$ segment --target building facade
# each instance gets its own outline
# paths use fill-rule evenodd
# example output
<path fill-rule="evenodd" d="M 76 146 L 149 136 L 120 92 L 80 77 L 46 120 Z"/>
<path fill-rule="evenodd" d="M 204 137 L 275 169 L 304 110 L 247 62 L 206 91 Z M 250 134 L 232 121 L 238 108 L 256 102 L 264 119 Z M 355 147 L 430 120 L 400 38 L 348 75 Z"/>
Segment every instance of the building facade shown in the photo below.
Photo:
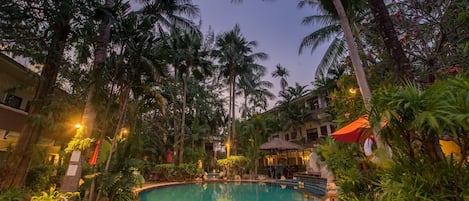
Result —
<path fill-rule="evenodd" d="M 30 104 L 33 99 L 40 77 L 37 73 L 24 66 L 8 56 L 0 53 L 0 160 L 4 160 L 9 152 L 14 148 L 23 128 L 27 121 Z M 56 163 L 58 162 L 60 147 L 55 145 L 54 140 L 40 139 L 38 148 L 43 149 L 48 154 L 46 160 L 52 163 Z"/>
<path fill-rule="evenodd" d="M 301 150 L 287 150 L 271 152 L 270 154 L 265 155 L 263 162 L 264 166 L 288 166 L 296 168 L 294 171 L 298 171 L 299 166 L 309 167 L 310 155 L 314 150 L 315 145 L 319 144 L 320 140 L 329 136 L 335 131 L 335 125 L 332 121 L 332 116 L 327 113 L 327 101 L 323 96 L 310 92 L 309 94 L 291 101 L 287 107 L 295 107 L 296 110 L 300 110 L 302 118 L 294 124 L 290 124 L 288 128 L 269 134 L 269 139 L 278 138 L 301 145 L 305 149 Z M 280 105 L 266 112 L 267 113 L 279 117 L 285 114 L 283 113 Z"/>

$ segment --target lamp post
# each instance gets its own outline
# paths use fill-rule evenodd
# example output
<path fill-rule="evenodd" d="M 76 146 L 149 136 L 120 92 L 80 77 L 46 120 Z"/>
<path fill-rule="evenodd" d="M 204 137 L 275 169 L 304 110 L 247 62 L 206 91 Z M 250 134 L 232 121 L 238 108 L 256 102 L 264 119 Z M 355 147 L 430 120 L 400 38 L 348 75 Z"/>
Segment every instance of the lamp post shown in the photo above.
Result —
<path fill-rule="evenodd" d="M 60 189 L 61 192 L 73 192 L 78 190 L 79 183 L 80 179 L 79 175 L 77 173 L 82 171 L 82 152 L 79 150 L 74 150 L 71 155 L 67 169 L 62 181 Z M 75 130 L 76 128 L 75 136 L 81 135 L 80 134 L 80 130 L 81 132 L 82 126 L 79 124 L 75 124 Z"/>

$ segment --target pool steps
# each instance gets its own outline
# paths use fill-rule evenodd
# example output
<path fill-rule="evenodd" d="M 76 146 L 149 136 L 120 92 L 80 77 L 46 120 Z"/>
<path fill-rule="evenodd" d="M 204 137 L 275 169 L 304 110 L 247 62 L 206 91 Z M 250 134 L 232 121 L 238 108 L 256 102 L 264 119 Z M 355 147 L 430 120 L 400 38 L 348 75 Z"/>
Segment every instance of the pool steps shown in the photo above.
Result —
<path fill-rule="evenodd" d="M 303 189 L 311 193 L 322 196 L 326 194 L 327 190 L 327 180 L 324 178 L 313 176 L 307 176 L 303 175 L 301 176 L 297 175 L 291 179 L 286 180 L 280 179 L 282 180 L 277 180 L 274 182 L 282 187 L 289 187 L 295 189 L 301 190 Z"/>

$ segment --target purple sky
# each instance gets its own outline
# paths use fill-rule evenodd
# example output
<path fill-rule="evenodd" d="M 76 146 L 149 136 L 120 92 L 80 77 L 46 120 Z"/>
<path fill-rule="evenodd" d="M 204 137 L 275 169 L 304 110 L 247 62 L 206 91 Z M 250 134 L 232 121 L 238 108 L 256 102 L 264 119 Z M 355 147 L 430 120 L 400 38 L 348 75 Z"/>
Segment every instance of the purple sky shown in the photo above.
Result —
<path fill-rule="evenodd" d="M 260 63 L 268 68 L 269 74 L 264 79 L 271 81 L 275 86 L 273 92 L 277 95 L 280 89 L 279 84 L 279 79 L 272 79 L 271 74 L 277 64 L 280 64 L 289 70 L 290 76 L 287 80 L 291 87 L 296 81 L 302 85 L 308 85 L 311 89 L 311 81 L 313 81 L 315 70 L 324 52 L 317 50 L 312 56 L 309 49 L 305 50 L 302 55 L 298 55 L 298 51 L 299 45 L 303 37 L 315 31 L 315 27 L 301 25 L 302 18 L 311 14 L 314 10 L 310 8 L 299 9 L 297 6 L 298 1 L 286 0 L 270 0 L 266 1 L 258 0 L 244 0 L 243 3 L 230 3 L 230 0 L 193 0 L 193 4 L 198 5 L 201 11 L 202 19 L 202 30 L 204 34 L 210 25 L 216 34 L 231 30 L 237 24 L 239 24 L 243 35 L 250 41 L 258 41 L 258 46 L 256 52 L 263 51 L 269 55 L 269 59 Z"/>

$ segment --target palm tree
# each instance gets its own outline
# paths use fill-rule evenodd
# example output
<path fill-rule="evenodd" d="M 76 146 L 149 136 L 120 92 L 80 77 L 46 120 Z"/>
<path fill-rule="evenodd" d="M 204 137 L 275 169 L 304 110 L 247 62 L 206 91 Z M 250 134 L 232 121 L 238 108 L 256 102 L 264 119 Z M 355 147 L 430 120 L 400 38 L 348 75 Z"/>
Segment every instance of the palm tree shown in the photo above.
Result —
<path fill-rule="evenodd" d="M 286 79 L 289 75 L 289 73 L 287 69 L 284 67 L 280 65 L 282 64 L 277 64 L 276 69 L 273 73 L 272 71 L 272 77 L 277 78 L 275 77 L 279 77 L 281 78 L 280 82 L 280 86 L 281 86 L 283 92 L 288 86 L 288 83 Z"/>
<path fill-rule="evenodd" d="M 235 106 L 235 86 L 237 77 L 243 74 L 249 74 L 250 72 L 261 71 L 266 71 L 260 66 L 255 64 L 254 62 L 259 59 L 266 59 L 267 55 L 262 52 L 252 54 L 253 48 L 257 46 L 257 41 L 247 41 L 245 37 L 241 34 L 239 26 L 237 25 L 230 31 L 222 34 L 217 38 L 216 43 L 217 48 L 214 53 L 222 67 L 222 75 L 226 78 L 228 78 L 230 103 L 230 107 L 229 111 L 231 126 L 228 141 L 233 143 L 233 153 L 236 154 L 236 139 Z"/>
<path fill-rule="evenodd" d="M 158 0 L 160 1 L 152 0 L 137 0 L 144 4 L 142 9 L 136 12 L 147 16 L 151 16 L 150 20 L 151 24 L 156 25 L 156 30 L 162 30 L 167 29 L 172 27 L 176 27 L 187 31 L 193 34 L 200 35 L 200 31 L 195 23 L 190 19 L 196 19 L 200 18 L 200 10 L 196 5 L 192 4 L 192 0 Z"/>
<path fill-rule="evenodd" d="M 84 126 L 81 129 L 83 137 L 90 137 L 92 134 L 97 113 L 93 101 L 95 98 L 95 94 L 99 87 L 103 85 L 104 78 L 101 77 L 104 71 L 104 67 L 105 63 L 108 44 L 110 40 L 111 26 L 111 13 L 105 11 L 102 16 L 101 22 L 98 28 L 98 37 L 96 43 L 96 48 L 94 54 L 94 58 L 91 76 L 90 85 L 88 92 L 85 106 L 82 117 L 81 124 Z M 81 176 L 81 165 L 75 176 L 64 176 L 60 190 L 63 192 L 77 191 L 79 180 Z M 111 9 L 114 4 L 114 0 L 106 0 L 103 6 L 107 9 Z M 82 161 L 82 154 L 83 153 L 79 152 L 79 160 L 77 161 Z"/>
<path fill-rule="evenodd" d="M 309 112 L 303 109 L 303 105 L 299 104 L 292 104 L 293 101 L 310 93 L 310 90 L 306 89 L 307 85 L 300 85 L 299 83 L 295 83 L 295 86 L 291 86 L 285 91 L 280 93 L 282 100 L 280 100 L 276 103 L 280 106 L 279 107 L 281 115 L 278 118 L 279 122 L 281 122 L 280 126 L 282 131 L 297 130 L 303 126 L 308 116 L 311 115 Z"/>
<path fill-rule="evenodd" d="M 295 86 L 288 87 L 287 92 L 292 95 L 293 100 L 294 99 L 302 97 L 306 95 L 311 91 L 307 89 L 306 90 L 307 85 L 300 85 L 299 83 L 295 83 Z"/>
<path fill-rule="evenodd" d="M 345 54 L 346 50 L 343 37 L 343 33 L 338 20 L 322 8 L 320 3 L 316 1 L 307 0 L 303 0 L 298 2 L 298 7 L 302 8 L 309 4 L 312 7 L 318 7 L 320 11 L 323 11 L 323 14 L 317 14 L 309 16 L 304 17 L 302 23 L 304 25 L 315 25 L 318 23 L 324 26 L 304 37 L 301 42 L 299 48 L 299 54 L 302 54 L 304 49 L 307 47 L 311 47 L 311 54 L 315 51 L 319 45 L 324 44 L 330 41 L 330 45 L 328 47 L 317 68 L 316 67 L 315 77 L 319 77 L 323 72 L 327 72 L 327 69 L 336 66 L 341 57 Z"/>
<path fill-rule="evenodd" d="M 266 109 L 267 99 L 272 99 L 276 96 L 267 89 L 271 89 L 273 86 L 272 82 L 260 80 L 262 75 L 256 74 L 248 74 L 248 75 L 241 77 L 237 86 L 242 90 L 236 94 L 239 95 L 243 94 L 244 98 L 244 104 L 242 110 L 242 118 L 246 118 L 250 115 L 252 115 L 252 110 L 255 110 L 258 106 L 262 109 Z M 248 105 L 248 99 L 249 103 L 253 104 L 251 109 Z"/>
<path fill-rule="evenodd" d="M 333 0 L 333 3 L 339 17 L 340 21 L 346 40 L 351 57 L 358 85 L 360 89 L 366 110 L 369 111 L 371 110 L 371 106 L 369 102 L 371 97 L 371 91 L 369 87 L 358 51 L 350 25 L 343 6 L 341 0 Z M 378 148 L 385 147 L 381 139 L 378 134 L 376 129 L 373 129 L 373 133 L 377 143 Z M 329 1 L 324 1 L 324 0 L 320 3 L 329 3 Z"/>
<path fill-rule="evenodd" d="M 188 87 L 188 81 L 193 77 L 199 80 L 203 80 L 207 76 L 211 75 L 210 68 L 210 63 L 207 59 L 208 51 L 202 50 L 202 35 L 193 35 L 189 33 L 180 33 L 180 31 L 176 29 L 173 29 L 171 37 L 172 38 L 173 58 L 181 58 L 176 60 L 175 67 L 179 67 L 177 70 L 182 78 L 183 86 L 183 90 L 181 114 L 181 127 L 178 140 L 179 144 L 179 155 L 178 159 L 179 163 L 183 163 L 183 159 L 186 124 L 186 111 Z"/>
<path fill-rule="evenodd" d="M 317 10 L 322 13 L 304 17 L 302 23 L 304 25 L 314 25 L 318 24 L 324 26 L 303 38 L 299 48 L 299 54 L 303 53 L 304 48 L 310 47 L 312 54 L 321 44 L 330 43 L 315 72 L 315 76 L 319 77 L 327 73 L 329 68 L 336 68 L 339 66 L 339 62 L 345 55 L 347 50 L 344 39 L 343 32 L 335 10 L 330 3 L 328 4 L 323 4 L 319 1 L 309 0 L 302 0 L 297 4 L 300 9 L 307 5 Z M 355 25 L 352 27 L 357 35 L 359 34 L 355 24 L 363 19 L 368 14 L 363 11 L 364 3 L 359 0 L 354 1 L 347 1 L 347 11 L 350 17 L 354 19 L 350 22 Z"/>

